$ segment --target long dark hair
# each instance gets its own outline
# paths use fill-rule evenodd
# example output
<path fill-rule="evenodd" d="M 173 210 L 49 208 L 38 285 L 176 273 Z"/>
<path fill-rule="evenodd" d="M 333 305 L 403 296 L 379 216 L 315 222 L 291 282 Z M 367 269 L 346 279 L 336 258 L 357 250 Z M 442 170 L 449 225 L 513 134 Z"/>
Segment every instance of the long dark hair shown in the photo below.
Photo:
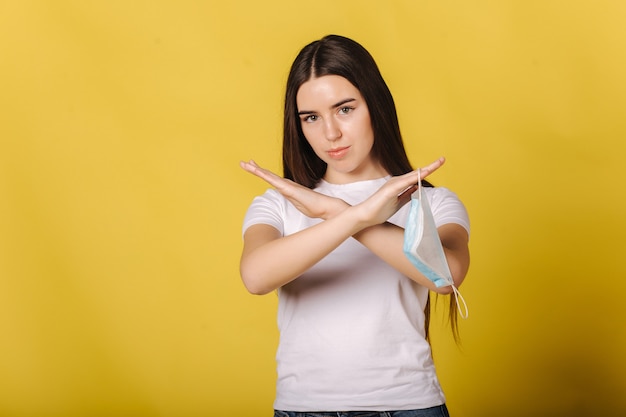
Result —
<path fill-rule="evenodd" d="M 325 174 L 327 166 L 314 152 L 302 132 L 296 99 L 299 88 L 310 79 L 327 75 L 337 75 L 346 79 L 358 89 L 367 104 L 374 134 L 374 143 L 371 151 L 373 156 L 391 176 L 401 175 L 413 170 L 406 153 L 401 134 L 394 100 L 390 91 L 370 53 L 356 41 L 339 35 L 328 35 L 305 46 L 298 54 L 291 67 L 287 82 L 284 106 L 283 159 L 283 176 L 309 188 L 314 188 Z M 450 296 L 450 320 L 454 338 L 458 341 L 457 311 L 454 299 Z M 426 324 L 426 338 L 429 339 L 430 304 L 430 294 L 425 308 Z M 428 181 L 422 180 L 423 186 L 432 186 Z"/>
<path fill-rule="evenodd" d="M 312 78 L 328 75 L 337 75 L 346 79 L 358 89 L 367 104 L 374 134 L 374 143 L 372 149 L 372 155 L 388 173 L 395 176 L 404 174 L 413 170 L 406 153 L 401 135 L 394 101 L 392 95 L 381 74 L 375 61 L 368 51 L 358 43 L 348 38 L 336 35 L 330 35 L 306 45 L 300 52 L 293 63 L 288 77 L 285 98 L 283 152 L 283 176 L 312 189 L 325 174 L 326 165 L 313 151 L 302 132 L 296 101 L 296 96 L 301 85 Z"/>

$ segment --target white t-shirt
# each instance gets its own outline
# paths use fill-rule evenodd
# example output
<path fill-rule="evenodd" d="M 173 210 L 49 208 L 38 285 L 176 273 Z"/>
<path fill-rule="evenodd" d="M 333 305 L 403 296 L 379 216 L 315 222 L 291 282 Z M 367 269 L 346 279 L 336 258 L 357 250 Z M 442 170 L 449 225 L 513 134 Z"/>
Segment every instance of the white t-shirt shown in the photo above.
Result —
<path fill-rule="evenodd" d="M 387 264 L 354 239 L 350 238 L 301 276 L 279 289 L 278 323 L 280 339 L 277 355 L 277 390 L 274 409 L 293 411 L 381 411 L 426 408 L 443 404 L 445 399 L 435 372 L 429 345 L 424 336 L 424 311 L 428 290 L 405 276 Z M 254 224 L 269 224 L 286 236 L 312 226 L 323 220 L 306 217 L 274 189 L 270 189 L 254 199 L 244 219 L 243 231 Z M 444 187 L 422 188 L 429 201 L 436 224 L 457 223 L 469 230 L 468 215 L 463 205 L 454 193 Z M 339 185 L 321 181 L 315 191 L 340 198 L 352 205 L 362 202 L 382 186 L 390 177 Z M 410 204 L 406 204 L 389 221 L 404 228 Z"/>

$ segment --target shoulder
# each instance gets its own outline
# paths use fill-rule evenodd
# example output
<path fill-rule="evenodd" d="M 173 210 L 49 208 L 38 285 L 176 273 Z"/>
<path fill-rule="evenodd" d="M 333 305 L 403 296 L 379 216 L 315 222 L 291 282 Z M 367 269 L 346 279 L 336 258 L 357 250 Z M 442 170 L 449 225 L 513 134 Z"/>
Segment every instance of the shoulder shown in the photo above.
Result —
<path fill-rule="evenodd" d="M 426 187 L 422 189 L 426 193 L 437 227 L 447 223 L 454 223 L 459 224 L 465 228 L 469 234 L 470 227 L 469 216 L 465 206 L 456 193 L 445 187 Z"/>
<path fill-rule="evenodd" d="M 273 189 L 267 189 L 264 193 L 254 198 L 248 208 L 244 218 L 242 232 L 254 224 L 267 224 L 276 228 L 282 233 L 284 229 L 284 217 L 285 217 L 287 201 L 280 193 Z"/>
<path fill-rule="evenodd" d="M 286 199 L 279 192 L 272 188 L 269 188 L 262 194 L 254 197 L 250 206 L 251 207 L 258 205 L 281 205 L 285 203 Z"/>
<path fill-rule="evenodd" d="M 447 202 L 456 201 L 461 202 L 461 201 L 457 194 L 451 190 L 445 187 L 441 186 L 434 187 L 423 187 L 421 191 L 425 192 L 428 198 L 431 205 L 436 204 L 443 202 Z"/>

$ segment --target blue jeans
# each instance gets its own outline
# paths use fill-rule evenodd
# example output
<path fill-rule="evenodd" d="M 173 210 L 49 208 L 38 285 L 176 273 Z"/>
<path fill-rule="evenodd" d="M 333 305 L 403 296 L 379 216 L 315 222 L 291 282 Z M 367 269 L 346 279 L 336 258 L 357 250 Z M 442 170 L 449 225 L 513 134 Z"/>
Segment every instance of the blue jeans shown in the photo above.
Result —
<path fill-rule="evenodd" d="M 366 411 L 331 412 L 294 412 L 275 410 L 274 417 L 449 417 L 449 413 L 445 404 L 425 409 L 413 410 L 405 410 L 380 412 Z"/>

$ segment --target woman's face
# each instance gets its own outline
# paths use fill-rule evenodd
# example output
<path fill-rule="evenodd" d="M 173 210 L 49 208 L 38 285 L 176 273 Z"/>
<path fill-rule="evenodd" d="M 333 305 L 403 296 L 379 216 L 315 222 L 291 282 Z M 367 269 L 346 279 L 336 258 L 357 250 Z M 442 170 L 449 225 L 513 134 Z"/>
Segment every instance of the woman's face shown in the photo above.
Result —
<path fill-rule="evenodd" d="M 371 157 L 371 151 L 374 141 L 374 134 L 367 105 L 358 89 L 345 78 L 334 74 L 311 79 L 302 84 L 297 93 L 296 100 L 302 130 L 307 140 L 317 156 L 328 164 L 324 179 L 329 182 L 339 184 L 384 177 L 387 173 L 380 164 Z"/>

